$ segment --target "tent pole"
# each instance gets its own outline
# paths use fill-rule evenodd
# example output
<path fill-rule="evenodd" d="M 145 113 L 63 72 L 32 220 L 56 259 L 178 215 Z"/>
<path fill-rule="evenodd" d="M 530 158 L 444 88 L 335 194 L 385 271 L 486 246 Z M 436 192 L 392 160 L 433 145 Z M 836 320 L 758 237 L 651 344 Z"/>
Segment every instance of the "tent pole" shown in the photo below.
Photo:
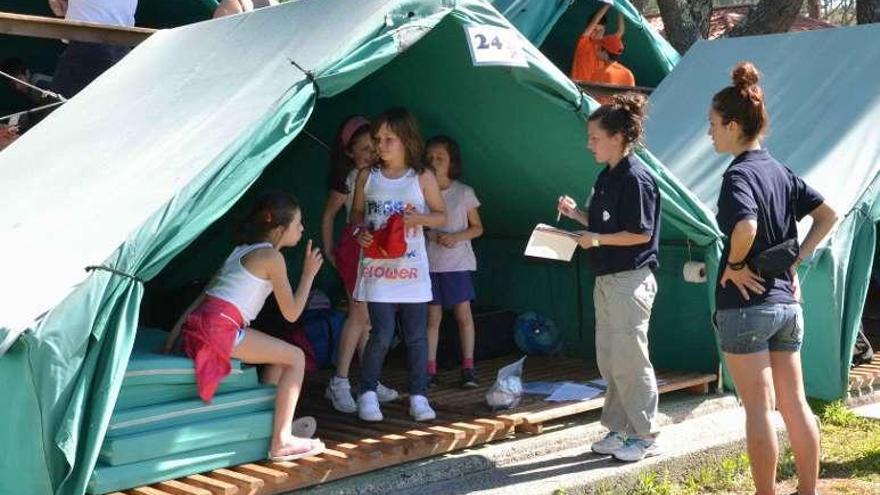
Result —
<path fill-rule="evenodd" d="M 60 19 L 49 17 L 0 12 L 0 34 L 5 34 L 53 39 L 63 39 L 84 42 L 89 42 L 133 46 L 138 45 L 157 30 L 144 28 L 115 26 Z"/>

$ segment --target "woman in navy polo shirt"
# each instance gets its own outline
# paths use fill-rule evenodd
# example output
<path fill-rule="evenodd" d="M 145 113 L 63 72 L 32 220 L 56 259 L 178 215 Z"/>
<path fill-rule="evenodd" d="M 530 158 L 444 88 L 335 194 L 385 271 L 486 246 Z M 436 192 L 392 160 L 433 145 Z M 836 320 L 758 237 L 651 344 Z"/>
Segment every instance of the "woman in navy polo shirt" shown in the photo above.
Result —
<path fill-rule="evenodd" d="M 660 196 L 655 180 L 632 151 L 641 138 L 645 108 L 645 97 L 633 92 L 613 96 L 610 103 L 603 105 L 590 116 L 588 122 L 588 146 L 598 163 L 606 166 L 598 175 L 586 211 L 579 210 L 568 197 L 559 198 L 559 212 L 589 228 L 579 238 L 579 245 L 587 251 L 588 263 L 596 275 L 594 294 L 597 364 L 608 385 L 601 421 L 609 430 L 606 437 L 592 445 L 592 451 L 601 454 L 610 454 L 622 461 L 635 461 L 658 453 L 656 438 L 658 431 L 655 421 L 658 397 L 655 375 L 649 358 L 647 337 L 649 320 L 657 289 L 653 271 L 658 265 L 658 245 L 660 221 Z"/>
<path fill-rule="evenodd" d="M 799 352 L 803 335 L 803 314 L 799 303 L 800 293 L 796 269 L 799 262 L 810 255 L 836 222 L 837 216 L 820 195 L 763 149 L 760 142 L 768 121 L 762 90 L 758 85 L 759 73 L 750 62 L 738 64 L 732 73 L 733 84 L 719 91 L 713 98 L 709 114 L 709 132 L 716 151 L 736 156 L 724 174 L 718 202 L 718 224 L 727 237 L 721 260 L 727 265 L 720 271 L 716 293 L 716 324 L 722 350 L 746 413 L 747 448 L 757 495 L 774 494 L 778 452 L 777 437 L 771 421 L 774 399 L 786 425 L 798 472 L 798 494 L 815 494 L 819 464 L 819 435 L 817 425 L 805 399 Z M 813 218 L 812 226 L 799 247 L 799 254 L 792 267 L 777 277 L 761 276 L 752 270 L 755 256 L 786 241 L 798 242 L 797 221 L 807 215 Z"/>

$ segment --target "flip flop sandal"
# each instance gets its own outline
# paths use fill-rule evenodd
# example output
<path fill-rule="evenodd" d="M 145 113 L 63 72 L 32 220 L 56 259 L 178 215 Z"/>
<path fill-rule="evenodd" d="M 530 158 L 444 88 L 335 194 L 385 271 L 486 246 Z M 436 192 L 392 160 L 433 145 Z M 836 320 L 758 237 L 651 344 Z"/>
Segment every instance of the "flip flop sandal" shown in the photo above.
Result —
<path fill-rule="evenodd" d="M 311 416 L 305 416 L 295 419 L 292 423 L 292 435 L 301 438 L 311 438 L 315 435 L 317 428 L 317 423 L 315 418 Z"/>
<path fill-rule="evenodd" d="M 288 461 L 292 461 L 308 457 L 316 456 L 322 453 L 327 448 L 321 440 L 313 440 L 313 447 L 307 451 L 285 455 L 279 456 L 273 456 L 270 451 L 267 456 L 269 460 L 275 462 Z"/>

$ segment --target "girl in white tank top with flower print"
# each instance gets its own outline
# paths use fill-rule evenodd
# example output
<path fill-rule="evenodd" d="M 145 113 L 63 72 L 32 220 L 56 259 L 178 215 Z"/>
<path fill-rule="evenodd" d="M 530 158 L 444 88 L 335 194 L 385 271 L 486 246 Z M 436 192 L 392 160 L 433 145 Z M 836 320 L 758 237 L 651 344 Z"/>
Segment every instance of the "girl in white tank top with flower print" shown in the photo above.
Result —
<path fill-rule="evenodd" d="M 395 327 L 395 313 L 399 311 L 403 334 L 408 353 L 410 405 L 410 413 L 416 421 L 432 421 L 436 416 L 427 399 L 427 304 L 432 298 L 423 227 L 436 228 L 446 223 L 445 207 L 435 175 L 425 168 L 422 160 L 423 142 L 414 118 L 404 109 L 392 109 L 378 117 L 373 123 L 372 133 L 380 160 L 376 167 L 361 171 L 357 179 L 351 215 L 352 223 L 362 225 L 357 239 L 363 249 L 354 298 L 367 302 L 372 328 L 361 364 L 361 394 L 357 401 L 359 418 L 366 421 L 381 421 L 383 417 L 379 405 L 376 388 Z M 402 232 L 395 229 L 402 217 Z"/>

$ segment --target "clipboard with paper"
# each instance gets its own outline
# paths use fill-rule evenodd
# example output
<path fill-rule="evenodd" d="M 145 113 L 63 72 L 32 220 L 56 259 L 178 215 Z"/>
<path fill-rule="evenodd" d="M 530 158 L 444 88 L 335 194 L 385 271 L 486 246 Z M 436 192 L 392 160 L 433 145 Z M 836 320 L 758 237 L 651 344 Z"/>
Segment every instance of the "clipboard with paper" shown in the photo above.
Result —
<path fill-rule="evenodd" d="M 557 228 L 540 222 L 534 229 L 527 244 L 524 254 L 528 256 L 563 261 L 570 261 L 578 245 L 578 240 L 580 234 Z"/>

